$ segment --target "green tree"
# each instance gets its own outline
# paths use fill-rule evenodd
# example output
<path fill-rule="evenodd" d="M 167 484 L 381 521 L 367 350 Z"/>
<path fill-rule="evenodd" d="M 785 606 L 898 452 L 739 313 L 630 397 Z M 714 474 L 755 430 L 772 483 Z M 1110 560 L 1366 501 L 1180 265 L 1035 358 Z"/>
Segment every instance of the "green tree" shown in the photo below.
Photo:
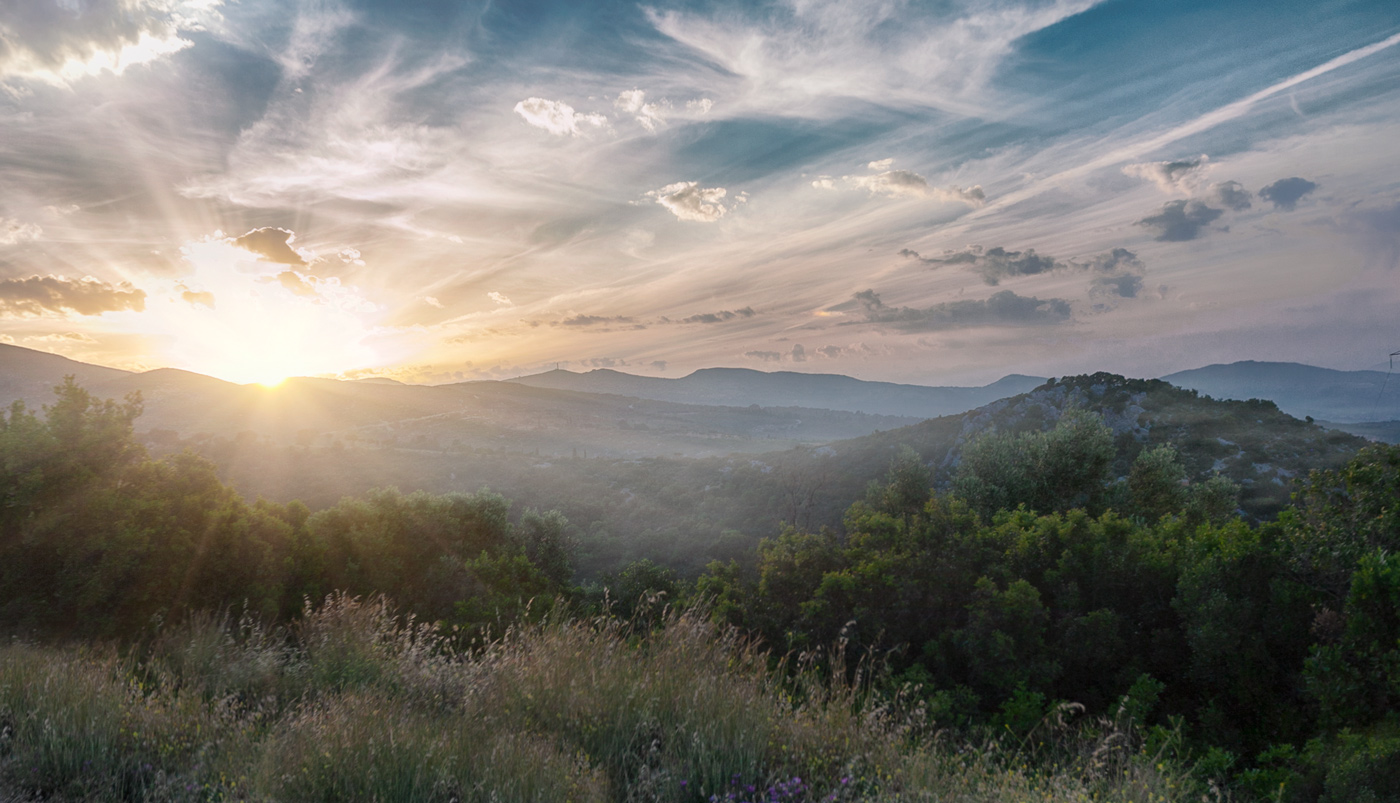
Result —
<path fill-rule="evenodd" d="M 1082 410 L 1070 410 L 1063 414 L 1051 430 L 1019 433 L 993 432 L 979 436 L 963 448 L 953 487 L 955 494 L 965 499 L 988 520 L 996 511 L 1024 505 L 1035 512 L 1061 511 L 1076 507 L 1095 509 L 1102 505 L 1109 470 L 1115 455 L 1112 432 L 1099 416 Z"/>

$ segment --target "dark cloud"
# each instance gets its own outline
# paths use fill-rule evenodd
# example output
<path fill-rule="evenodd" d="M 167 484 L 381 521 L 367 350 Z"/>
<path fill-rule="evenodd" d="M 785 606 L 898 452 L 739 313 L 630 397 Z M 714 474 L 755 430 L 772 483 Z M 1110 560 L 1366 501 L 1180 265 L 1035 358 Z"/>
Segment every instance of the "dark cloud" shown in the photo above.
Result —
<path fill-rule="evenodd" d="M 1142 275 L 1145 270 L 1145 266 L 1135 253 L 1127 249 L 1119 247 L 1093 257 L 1082 263 L 1072 263 L 1077 267 L 1090 271 L 1095 274 L 1090 283 L 1090 294 L 1097 296 L 1108 295 L 1126 298 L 1133 298 L 1137 296 L 1143 285 Z"/>
<path fill-rule="evenodd" d="M 1065 300 L 1054 298 L 1044 300 L 1034 297 L 1020 296 L 1011 291 L 1000 291 L 984 301 L 964 300 L 940 303 L 928 308 L 891 307 L 884 304 L 872 289 L 852 295 L 870 323 L 888 324 L 907 331 L 920 331 L 982 326 L 1020 326 L 1053 324 L 1067 321 L 1071 316 L 1070 304 Z"/>
<path fill-rule="evenodd" d="M 988 285 L 997 285 L 1003 278 L 1037 275 L 1063 269 L 1091 270 L 1100 273 L 1139 273 L 1145 268 L 1134 252 L 1119 247 L 1092 257 L 1085 261 L 1060 261 L 1048 256 L 1037 254 L 1034 249 L 1011 251 L 1001 247 L 985 248 L 975 245 L 960 251 L 949 251 L 938 257 L 926 257 L 908 248 L 899 251 L 900 255 L 935 267 L 947 264 L 963 264 L 980 274 Z"/>
<path fill-rule="evenodd" d="M 618 359 L 607 357 L 601 358 L 593 358 L 581 361 L 580 364 L 587 367 L 600 368 L 627 367 L 628 363 L 625 359 Z"/>
<path fill-rule="evenodd" d="M 668 364 L 666 360 L 653 360 L 649 365 L 654 369 L 660 371 L 664 371 Z"/>
<path fill-rule="evenodd" d="M 1318 184 L 1299 177 L 1291 177 L 1277 181 L 1260 189 L 1258 194 L 1261 199 L 1271 202 L 1276 208 L 1288 211 L 1294 210 L 1298 201 L 1303 197 L 1317 188 Z"/>
<path fill-rule="evenodd" d="M 1039 255 L 1032 249 L 1021 251 L 1009 251 L 1002 247 L 984 249 L 980 246 L 971 246 L 963 251 L 945 253 L 942 257 L 924 257 L 909 249 L 902 250 L 900 254 L 931 265 L 952 264 L 966 264 L 979 273 L 987 284 L 996 286 L 1002 278 L 1042 274 L 1064 266 L 1051 257 Z"/>
<path fill-rule="evenodd" d="M 1178 200 L 1165 204 L 1160 213 L 1141 219 L 1137 224 L 1158 230 L 1156 240 L 1161 241 L 1185 241 L 1194 239 L 1200 234 L 1201 230 L 1223 214 L 1223 210 L 1210 207 L 1199 201 L 1186 201 Z"/>
<path fill-rule="evenodd" d="M 253 230 L 233 240 L 233 244 L 275 263 L 288 265 L 303 266 L 307 264 L 297 252 L 291 248 L 290 243 L 296 237 L 292 231 L 271 227 L 265 227 Z"/>
<path fill-rule="evenodd" d="M 1113 295 L 1125 298 L 1133 298 L 1137 296 L 1143 285 L 1142 276 L 1130 273 L 1118 273 L 1109 275 L 1095 276 L 1091 283 L 1091 293 Z"/>
<path fill-rule="evenodd" d="M 848 350 L 840 346 L 832 345 L 828 345 L 815 349 L 815 353 L 827 358 L 835 358 L 840 356 Z"/>
<path fill-rule="evenodd" d="M 1078 267 L 1102 273 L 1129 271 L 1141 271 L 1145 269 L 1144 263 L 1139 259 L 1135 253 L 1125 248 L 1118 247 L 1095 256 L 1083 263 L 1073 263 Z"/>
<path fill-rule="evenodd" d="M 1213 185 L 1210 199 L 1234 211 L 1242 211 L 1252 207 L 1251 201 L 1252 195 L 1238 182 L 1232 180 Z"/>
<path fill-rule="evenodd" d="M 92 278 L 72 280 L 56 276 L 35 276 L 29 278 L 0 280 L 0 314 L 15 315 L 37 315 L 47 312 L 74 312 L 84 315 L 97 315 L 105 312 L 123 310 L 144 311 L 146 293 L 126 282 L 114 285 Z"/>
<path fill-rule="evenodd" d="M 622 316 L 603 316 L 580 314 L 555 322 L 551 325 L 559 326 L 584 327 L 603 325 L 632 324 L 636 323 L 634 318 Z M 637 324 L 637 328 L 643 328 L 644 325 Z"/>
<path fill-rule="evenodd" d="M 723 322 L 739 318 L 752 318 L 756 313 L 750 306 L 736 310 L 724 310 L 712 313 L 704 313 L 689 316 L 678 321 L 683 324 L 701 323 L 706 324 Z"/>
<path fill-rule="evenodd" d="M 803 362 L 807 360 L 807 354 L 803 345 L 795 343 L 790 353 L 790 358 L 795 362 Z"/>
<path fill-rule="evenodd" d="M 783 354 L 776 351 L 760 351 L 756 350 L 743 353 L 746 358 L 757 359 L 767 362 L 778 362 L 782 360 Z"/>

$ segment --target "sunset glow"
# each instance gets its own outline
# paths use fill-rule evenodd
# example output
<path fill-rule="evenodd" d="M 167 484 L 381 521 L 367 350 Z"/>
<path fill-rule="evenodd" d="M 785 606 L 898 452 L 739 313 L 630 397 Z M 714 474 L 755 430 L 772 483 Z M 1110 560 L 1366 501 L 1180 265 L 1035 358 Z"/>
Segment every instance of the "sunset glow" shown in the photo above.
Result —
<path fill-rule="evenodd" d="M 183 367 L 238 382 L 274 382 L 291 375 L 389 376 L 416 383 L 511 376 L 560 365 L 675 377 L 711 365 L 807 371 L 928 384 L 984 382 L 1012 372 L 1049 375 L 1106 369 L 1141 376 L 1242 359 L 1298 361 L 1344 369 L 1371 367 L 1399 342 L 1400 171 L 1400 5 L 1383 2 L 1232 2 L 1192 5 L 1086 0 L 1009 0 L 995 3 L 745 2 L 716 6 L 654 5 L 135 0 L 112 5 L 42 1 L 0 13 L 0 337 L 11 343 L 123 368 Z"/>

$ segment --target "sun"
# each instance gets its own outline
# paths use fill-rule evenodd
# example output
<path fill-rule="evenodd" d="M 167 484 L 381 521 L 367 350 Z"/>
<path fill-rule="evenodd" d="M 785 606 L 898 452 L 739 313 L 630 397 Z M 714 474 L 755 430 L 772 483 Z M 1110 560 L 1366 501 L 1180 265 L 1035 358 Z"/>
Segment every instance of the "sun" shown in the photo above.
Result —
<path fill-rule="evenodd" d="M 299 266 L 304 273 L 287 266 L 262 261 L 218 235 L 184 246 L 183 253 L 193 272 L 172 284 L 164 304 L 156 304 L 165 355 L 170 364 L 236 383 L 275 387 L 289 377 L 334 374 L 380 364 L 383 357 L 372 347 L 380 308 L 337 280 L 316 278 L 307 266 Z"/>

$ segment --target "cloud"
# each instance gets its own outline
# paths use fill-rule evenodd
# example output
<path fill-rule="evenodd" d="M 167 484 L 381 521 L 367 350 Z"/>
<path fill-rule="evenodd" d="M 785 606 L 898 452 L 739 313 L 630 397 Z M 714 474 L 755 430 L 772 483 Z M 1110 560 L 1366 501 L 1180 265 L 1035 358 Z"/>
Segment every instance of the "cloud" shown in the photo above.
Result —
<path fill-rule="evenodd" d="M 1165 204 L 1159 213 L 1140 220 L 1136 224 L 1157 229 L 1156 241 L 1185 241 L 1195 239 L 1202 229 L 1222 215 L 1223 210 L 1210 207 L 1199 201 L 1176 200 Z"/>
<path fill-rule="evenodd" d="M 18 243 L 37 239 L 42 233 L 42 228 L 36 224 L 22 222 L 14 219 L 0 218 L 0 245 L 13 245 Z"/>
<path fill-rule="evenodd" d="M 743 356 L 747 358 L 760 360 L 766 362 L 780 362 L 783 358 L 783 353 L 775 351 L 754 350 L 745 352 Z"/>
<path fill-rule="evenodd" d="M 643 126 L 648 132 L 654 132 L 659 125 L 664 125 L 666 116 L 670 110 L 670 103 L 663 100 L 659 103 L 646 103 L 645 98 L 645 91 L 638 89 L 621 92 L 614 102 L 614 106 L 626 113 L 633 115 L 636 122 Z"/>
<path fill-rule="evenodd" d="M 726 188 L 701 188 L 695 181 L 680 181 L 647 193 L 646 197 L 653 198 L 659 204 L 667 208 L 680 220 L 700 222 L 713 222 L 724 216 L 730 210 L 722 203 L 727 194 Z"/>
<path fill-rule="evenodd" d="M 893 163 L 892 158 L 869 162 L 867 168 L 881 171 L 867 176 L 844 176 L 844 180 L 853 186 L 866 190 L 873 195 L 898 196 L 928 198 L 945 202 L 959 202 L 980 208 L 985 202 L 985 194 L 980 186 L 939 188 L 930 186 L 924 177 L 911 171 L 886 169 Z M 829 179 L 820 178 L 812 184 L 820 188 L 830 188 L 834 186 Z"/>
<path fill-rule="evenodd" d="M 985 248 L 979 245 L 972 245 L 960 251 L 947 251 L 939 257 L 926 257 L 911 249 L 901 249 L 900 255 L 935 267 L 947 264 L 962 265 L 981 275 L 985 283 L 994 286 L 1006 278 L 1036 275 L 1067 269 L 1087 270 L 1103 274 L 1141 273 L 1145 266 L 1134 253 L 1121 247 L 1094 256 L 1083 262 L 1073 260 L 1061 261 L 1049 256 L 1038 254 L 1032 249 L 1013 251 L 1001 247 Z M 1115 277 L 1114 281 L 1128 282 Z"/>
<path fill-rule="evenodd" d="M 889 108 L 941 108 L 976 114 L 988 96 L 983 90 L 1022 38 L 1093 6 L 1098 0 L 1060 0 L 1023 4 L 867 2 L 848 0 L 804 0 L 770 5 L 698 5 L 704 11 L 647 10 L 653 25 L 663 34 L 693 50 L 730 82 L 736 103 L 767 115 L 821 116 L 825 110 L 824 99 L 837 103 L 852 99 Z"/>
<path fill-rule="evenodd" d="M 1288 211 L 1293 211 L 1298 201 L 1304 196 L 1310 193 L 1319 186 L 1315 183 L 1299 177 L 1292 177 L 1279 180 L 1260 189 L 1258 194 L 1261 199 L 1272 203 L 1276 208 Z"/>
<path fill-rule="evenodd" d="M 664 371 L 668 364 L 666 360 L 655 360 L 649 363 L 650 368 L 660 371 Z"/>
<path fill-rule="evenodd" d="M 794 344 L 790 353 L 790 357 L 793 362 L 803 362 L 807 360 L 807 352 L 802 344 Z"/>
<path fill-rule="evenodd" d="M 307 264 L 304 258 L 289 245 L 295 238 L 295 234 L 289 230 L 272 227 L 265 227 L 253 230 L 232 240 L 233 244 L 269 261 L 278 264 L 303 266 Z"/>
<path fill-rule="evenodd" d="M 486 294 L 489 299 L 499 305 L 506 306 L 513 306 L 513 302 L 505 295 L 499 292 L 491 291 Z"/>
<path fill-rule="evenodd" d="M 959 252 L 949 252 L 939 258 L 925 258 L 908 249 L 901 250 L 901 255 L 918 259 L 929 264 L 966 264 L 980 275 L 987 284 L 996 286 L 1002 278 L 1042 274 L 1066 266 L 1051 257 L 1037 254 L 1032 248 L 1021 251 L 1009 251 L 1002 247 L 986 249 L 975 245 Z"/>
<path fill-rule="evenodd" d="M 273 278 L 287 290 L 296 295 L 304 297 L 313 297 L 318 295 L 315 285 L 319 280 L 313 276 L 301 274 L 290 269 L 279 273 Z"/>
<path fill-rule="evenodd" d="M 622 316 L 602 316 L 582 314 L 578 314 L 571 317 L 552 323 L 553 326 L 579 327 L 587 327 L 603 325 L 628 324 L 635 324 L 634 328 L 645 328 L 644 324 L 637 324 L 634 318 Z"/>
<path fill-rule="evenodd" d="M 752 318 L 756 313 L 750 306 L 736 310 L 724 310 L 712 313 L 703 313 L 689 316 L 678 321 L 678 323 L 687 324 L 697 323 L 708 324 L 724 322 L 738 318 Z"/>
<path fill-rule="evenodd" d="M 0 78 L 30 79 L 61 86 L 105 71 L 120 75 L 130 66 L 147 63 L 190 47 L 194 43 L 179 36 L 180 29 L 198 29 L 200 17 L 212 15 L 218 0 L 86 0 L 82 2 L 64 2 L 60 0 L 20 0 L 0 4 Z"/>
<path fill-rule="evenodd" d="M 603 368 L 624 367 L 628 366 L 627 360 L 621 359 L 606 357 L 594 358 L 580 361 L 580 365 L 595 368 Z"/>
<path fill-rule="evenodd" d="M 925 309 L 887 306 L 873 290 L 867 290 L 852 295 L 869 323 L 886 324 L 905 331 L 923 331 L 982 326 L 1025 326 L 1055 324 L 1070 320 L 1071 314 L 1069 303 L 1061 298 L 1042 299 L 1017 295 L 1011 291 L 1000 291 L 984 301 L 964 300 L 940 303 Z"/>
<path fill-rule="evenodd" d="M 620 93 L 614 101 L 614 107 L 624 113 L 632 116 L 635 121 L 649 132 L 654 132 L 659 128 L 667 124 L 669 118 L 678 114 L 671 101 L 663 98 L 651 103 L 646 100 L 646 92 L 639 89 L 632 89 Z M 686 101 L 681 115 L 697 117 L 707 115 L 713 107 L 713 101 L 707 97 Z"/>
<path fill-rule="evenodd" d="M 1146 267 L 1135 253 L 1125 248 L 1115 247 L 1109 251 L 1092 257 L 1083 263 L 1073 262 L 1074 266 L 1103 273 L 1125 271 L 1141 272 Z"/>
<path fill-rule="evenodd" d="M 1237 181 L 1227 181 L 1214 185 L 1211 189 L 1210 199 L 1234 211 L 1241 211 L 1251 208 L 1251 194 Z"/>
<path fill-rule="evenodd" d="M 1125 298 L 1135 298 L 1144 284 L 1141 276 L 1129 273 L 1115 273 L 1117 274 L 1103 275 L 1094 277 L 1091 282 L 1091 294 L 1100 295 L 1112 295 Z"/>
<path fill-rule="evenodd" d="M 1122 169 L 1124 175 L 1149 181 L 1157 185 L 1159 189 L 1169 194 L 1192 194 L 1202 185 L 1209 160 L 1207 155 L 1203 154 L 1199 157 L 1170 161 L 1137 163 L 1125 165 Z"/>
<path fill-rule="evenodd" d="M 212 292 L 204 291 L 194 291 L 180 284 L 177 289 L 181 290 L 181 299 L 193 306 L 203 306 L 209 309 L 215 309 L 215 297 Z"/>
<path fill-rule="evenodd" d="M 0 280 L 0 315 L 39 315 L 45 312 L 75 312 L 82 315 L 98 315 L 105 312 L 127 310 L 142 312 L 145 308 L 146 293 L 126 282 L 115 285 L 90 277 L 74 280 L 51 275 L 43 276 L 36 275 L 28 278 Z"/>
<path fill-rule="evenodd" d="M 259 119 L 243 128 L 219 166 L 195 173 L 178 188 L 186 197 L 223 199 L 239 205 L 260 208 L 300 208 L 321 200 L 348 199 L 402 206 L 463 197 L 467 176 L 475 172 L 463 162 L 460 128 L 425 124 L 419 116 L 403 116 L 405 97 L 415 97 L 436 80 L 461 66 L 462 58 L 445 55 L 421 69 L 399 70 L 395 53 L 357 74 L 346 75 L 341 71 L 322 71 L 307 80 L 314 92 L 301 93 L 296 80 L 286 73 Z M 333 32 L 317 34 L 326 49 L 337 42 Z M 312 63 L 317 51 L 300 57 Z M 393 215 L 385 210 L 379 220 Z"/>
<path fill-rule="evenodd" d="M 1145 266 L 1135 253 L 1125 248 L 1118 247 L 1094 256 L 1083 262 L 1071 262 L 1073 266 L 1096 273 L 1090 283 L 1090 296 L 1114 296 L 1122 298 L 1136 298 L 1143 287 L 1143 274 Z"/>
<path fill-rule="evenodd" d="M 563 102 L 533 97 L 517 103 L 513 110 L 531 125 L 543 129 L 556 136 L 581 136 L 588 128 L 597 129 L 605 127 L 609 119 L 604 115 L 595 113 L 585 114 L 576 113 L 573 107 Z"/>

